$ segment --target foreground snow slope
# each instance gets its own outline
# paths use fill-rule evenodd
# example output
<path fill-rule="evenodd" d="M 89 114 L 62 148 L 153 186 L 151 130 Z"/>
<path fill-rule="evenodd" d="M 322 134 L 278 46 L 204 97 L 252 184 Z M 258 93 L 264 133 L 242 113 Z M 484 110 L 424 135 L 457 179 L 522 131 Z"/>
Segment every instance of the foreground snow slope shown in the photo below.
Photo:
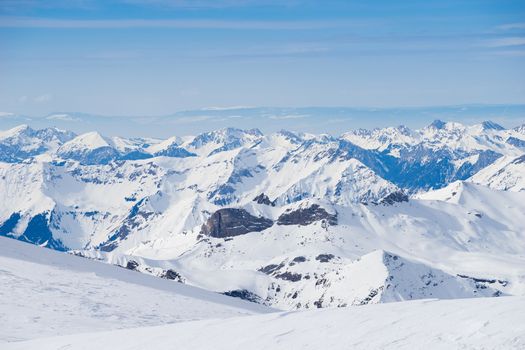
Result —
<path fill-rule="evenodd" d="M 525 298 L 517 297 L 439 301 L 427 300 L 335 309 L 281 313 L 234 318 L 223 320 L 208 320 L 153 327 L 65 336 L 6 345 L 5 350 L 24 349 L 136 349 L 228 349 L 328 349 L 332 350 L 343 349 L 523 349 L 525 345 L 525 324 L 523 314 L 525 307 Z"/>
<path fill-rule="evenodd" d="M 156 325 L 209 318 L 223 318 L 271 311 L 264 307 L 181 284 L 109 265 L 0 237 L 0 297 L 1 301 L 0 324 L 0 342 L 24 340 L 48 336 Z"/>

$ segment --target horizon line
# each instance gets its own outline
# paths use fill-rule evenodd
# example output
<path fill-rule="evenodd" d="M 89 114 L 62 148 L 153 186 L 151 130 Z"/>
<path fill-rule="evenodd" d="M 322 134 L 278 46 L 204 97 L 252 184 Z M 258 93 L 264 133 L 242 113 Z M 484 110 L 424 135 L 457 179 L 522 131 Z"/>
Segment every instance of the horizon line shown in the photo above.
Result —
<path fill-rule="evenodd" d="M 373 110 L 383 111 L 399 109 L 411 109 L 415 110 L 419 109 L 442 108 L 467 107 L 525 107 L 525 102 L 523 103 L 472 103 L 450 104 L 423 105 L 419 106 L 362 106 L 340 105 L 321 106 L 319 105 L 297 106 L 283 106 L 267 105 L 251 106 L 247 105 L 229 106 L 214 106 L 182 109 L 167 113 L 159 114 L 114 114 L 93 112 L 73 111 L 67 111 L 59 110 L 42 114 L 30 114 L 8 111 L 0 111 L 0 116 L 13 116 L 41 118 L 57 114 L 80 114 L 112 118 L 125 117 L 131 118 L 158 117 L 170 117 L 179 113 L 203 111 L 211 113 L 244 110 L 269 109 L 335 109 L 339 108 L 344 109 L 362 110 L 375 111 Z"/>

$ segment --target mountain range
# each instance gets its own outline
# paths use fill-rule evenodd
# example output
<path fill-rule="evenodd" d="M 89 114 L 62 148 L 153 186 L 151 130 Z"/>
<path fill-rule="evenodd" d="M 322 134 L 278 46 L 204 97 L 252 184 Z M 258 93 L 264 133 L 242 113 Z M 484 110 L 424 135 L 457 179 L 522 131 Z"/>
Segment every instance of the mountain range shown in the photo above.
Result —
<path fill-rule="evenodd" d="M 0 237 L 0 294 L 3 298 L 0 335 L 0 348 L 5 349 L 135 349 L 139 348 L 172 349 L 209 349 L 212 343 L 214 349 L 287 349 L 294 348 L 365 349 L 376 348 L 411 349 L 417 346 L 448 349 L 458 347 L 480 349 L 521 349 L 525 343 L 525 325 L 521 321 L 525 297 L 480 298 L 445 300 L 432 299 L 344 308 L 330 308 L 291 312 L 278 310 L 126 269 Z"/>
<path fill-rule="evenodd" d="M 336 307 L 428 298 L 450 299 L 482 296 L 525 295 L 525 125 L 509 130 L 491 121 L 471 126 L 437 120 L 417 131 L 403 126 L 369 130 L 358 129 L 335 136 L 281 131 L 265 135 L 257 129 L 226 128 L 191 136 L 174 136 L 167 139 L 107 137 L 94 132 L 79 135 L 55 128 L 33 129 L 25 124 L 0 133 L 0 231 L 0 235 L 85 257 L 118 265 L 134 270 L 281 309 Z"/>

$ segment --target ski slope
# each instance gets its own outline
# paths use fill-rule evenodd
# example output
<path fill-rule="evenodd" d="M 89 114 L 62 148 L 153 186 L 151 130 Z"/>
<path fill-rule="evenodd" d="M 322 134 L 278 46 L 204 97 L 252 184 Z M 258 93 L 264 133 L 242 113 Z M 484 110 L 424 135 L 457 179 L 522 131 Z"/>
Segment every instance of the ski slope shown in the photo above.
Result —
<path fill-rule="evenodd" d="M 426 300 L 334 309 L 292 312 L 232 318 L 224 320 L 207 320 L 154 327 L 74 335 L 8 344 L 4 350 L 39 349 L 43 350 L 54 349 L 83 350 L 94 349 L 103 350 L 126 349 L 130 350 L 149 349 L 163 350 L 180 349 L 204 350 L 267 349 L 282 350 L 299 349 L 451 349 L 523 349 L 525 345 L 525 325 L 523 313 L 525 309 L 525 297 L 502 297 L 498 298 L 460 299 L 443 301 Z"/>
<path fill-rule="evenodd" d="M 6 238 L 0 237 L 0 324 L 0 348 L 4 349 L 6 342 L 86 332 L 113 330 L 123 328 L 150 326 L 210 318 L 224 318 L 272 311 L 271 309 L 255 304 L 166 280 L 106 264 L 35 246 Z"/>

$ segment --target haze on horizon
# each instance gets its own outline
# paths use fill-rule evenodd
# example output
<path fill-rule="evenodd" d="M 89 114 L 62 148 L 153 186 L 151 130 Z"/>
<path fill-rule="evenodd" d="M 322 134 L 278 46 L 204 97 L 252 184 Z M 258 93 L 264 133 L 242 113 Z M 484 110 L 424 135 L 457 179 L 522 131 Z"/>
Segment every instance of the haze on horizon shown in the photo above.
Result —
<path fill-rule="evenodd" d="M 0 5 L 0 111 L 40 117 L 63 110 L 105 115 L 170 115 L 177 111 L 230 106 L 278 106 L 289 107 L 324 106 L 377 107 L 381 108 L 478 104 L 500 105 L 503 112 L 488 116 L 510 127 L 524 117 L 523 113 L 506 116 L 507 106 L 525 103 L 525 2 L 512 0 L 399 2 L 379 1 L 369 5 L 358 1 L 204 0 L 191 1 L 181 0 L 74 0 L 27 1 L 3 0 Z M 405 124 L 422 125 L 435 115 L 424 117 L 417 113 L 395 122 L 396 116 L 387 120 L 389 125 Z M 372 127 L 385 125 L 379 118 L 368 121 L 366 115 L 357 115 L 353 121 L 354 127 Z M 469 122 L 485 117 L 457 114 L 459 121 Z M 278 123 L 276 118 L 263 123 Z"/>

